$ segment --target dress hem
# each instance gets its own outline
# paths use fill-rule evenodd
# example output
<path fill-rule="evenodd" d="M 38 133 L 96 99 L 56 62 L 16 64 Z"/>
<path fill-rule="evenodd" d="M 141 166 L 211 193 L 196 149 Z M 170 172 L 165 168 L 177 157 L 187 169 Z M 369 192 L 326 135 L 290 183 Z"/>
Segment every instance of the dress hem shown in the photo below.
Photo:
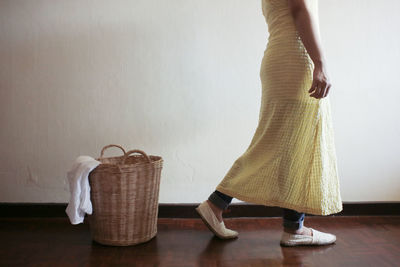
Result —
<path fill-rule="evenodd" d="M 308 213 L 308 214 L 325 216 L 335 214 L 343 210 L 342 204 L 340 208 L 335 210 L 331 210 L 324 212 L 321 210 L 311 208 L 297 205 L 285 202 L 281 202 L 277 200 L 264 200 L 257 198 L 246 196 L 231 190 L 218 185 L 215 190 L 217 190 L 232 197 L 242 201 L 249 202 L 254 204 L 258 204 L 267 206 L 271 206 L 285 208 L 295 210 L 298 212 Z"/>

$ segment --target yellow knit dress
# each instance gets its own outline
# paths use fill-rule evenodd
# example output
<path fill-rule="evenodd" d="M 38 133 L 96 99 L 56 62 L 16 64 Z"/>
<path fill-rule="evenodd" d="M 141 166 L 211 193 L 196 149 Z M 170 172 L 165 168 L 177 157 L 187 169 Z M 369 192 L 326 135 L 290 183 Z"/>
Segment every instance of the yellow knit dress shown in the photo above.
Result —
<path fill-rule="evenodd" d="M 315 215 L 327 215 L 339 212 L 343 209 L 340 191 L 329 94 L 324 98 L 318 99 L 311 97 L 308 91 L 311 87 L 314 65 L 301 40 L 294 23 L 288 4 L 288 0 L 262 0 L 262 11 L 267 23 L 269 35 L 268 42 L 261 65 L 260 76 L 262 87 L 262 95 L 258 126 L 248 148 L 234 163 L 221 182 L 217 185 L 216 190 L 243 201 L 270 206 L 277 206 Z M 318 26 L 318 0 L 308 0 L 307 4 Z"/>

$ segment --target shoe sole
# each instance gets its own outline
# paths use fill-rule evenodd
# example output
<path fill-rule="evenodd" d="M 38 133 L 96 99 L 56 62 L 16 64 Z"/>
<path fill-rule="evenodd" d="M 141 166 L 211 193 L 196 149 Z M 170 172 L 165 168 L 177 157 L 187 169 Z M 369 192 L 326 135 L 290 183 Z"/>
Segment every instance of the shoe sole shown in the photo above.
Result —
<path fill-rule="evenodd" d="M 218 237 L 221 239 L 230 239 L 237 238 L 237 236 L 226 237 L 222 236 L 214 230 L 214 229 L 207 221 L 203 216 L 200 211 L 198 207 L 194 209 L 196 210 L 196 211 L 200 216 L 205 225 Z"/>
<path fill-rule="evenodd" d="M 300 246 L 322 246 L 331 245 L 335 243 L 333 242 L 334 243 L 320 244 L 292 244 L 280 243 L 281 246 L 289 247 Z"/>
<path fill-rule="evenodd" d="M 334 244 L 336 240 L 331 243 L 321 244 L 296 244 L 286 243 L 280 242 L 280 245 L 283 246 L 287 247 L 298 246 L 321 246 L 330 245 Z"/>

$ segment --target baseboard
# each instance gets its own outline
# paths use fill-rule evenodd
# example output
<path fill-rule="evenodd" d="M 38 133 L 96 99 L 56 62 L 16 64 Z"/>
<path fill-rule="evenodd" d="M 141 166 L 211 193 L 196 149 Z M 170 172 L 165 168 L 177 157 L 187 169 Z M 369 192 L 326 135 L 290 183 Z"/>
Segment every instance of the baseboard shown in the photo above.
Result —
<path fill-rule="evenodd" d="M 0 203 L 0 218 L 15 217 L 25 218 L 42 217 L 67 217 L 65 210 L 68 203 Z M 343 202 L 343 210 L 338 213 L 332 215 L 334 216 L 348 216 L 393 215 L 400 215 L 400 201 L 394 202 Z M 282 216 L 282 209 L 279 207 L 274 207 L 244 203 L 232 203 L 224 213 L 224 218 L 235 217 L 275 217 Z M 197 218 L 198 216 L 195 209 L 200 203 L 180 203 L 176 204 L 164 203 L 159 203 L 158 218 Z M 314 216 L 310 214 L 307 216 Z"/>

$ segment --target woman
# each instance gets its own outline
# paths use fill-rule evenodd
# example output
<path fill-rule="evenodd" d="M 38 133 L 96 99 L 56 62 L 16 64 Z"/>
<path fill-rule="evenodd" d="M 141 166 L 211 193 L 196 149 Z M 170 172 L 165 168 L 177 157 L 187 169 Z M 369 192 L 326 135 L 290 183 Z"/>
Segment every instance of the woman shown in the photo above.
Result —
<path fill-rule="evenodd" d="M 331 115 L 331 109 L 328 94 L 331 86 L 326 70 L 326 62 L 321 46 L 318 21 L 318 0 L 262 0 L 262 10 L 267 22 L 269 35 L 268 43 L 261 63 L 260 76 L 262 84 L 262 98 L 258 126 L 248 148 L 235 162 L 224 178 L 207 200 L 200 204 L 196 209 L 207 226 L 220 238 L 234 238 L 238 236 L 237 232 L 226 228 L 222 219 L 222 213 L 230 203 L 233 197 L 243 201 L 270 206 L 280 206 L 283 210 L 283 229 L 280 244 L 290 246 L 311 244 L 322 245 L 334 243 L 336 239 L 335 235 L 323 232 L 304 226 L 305 213 L 320 215 L 327 215 L 340 212 L 342 209 Z"/>

